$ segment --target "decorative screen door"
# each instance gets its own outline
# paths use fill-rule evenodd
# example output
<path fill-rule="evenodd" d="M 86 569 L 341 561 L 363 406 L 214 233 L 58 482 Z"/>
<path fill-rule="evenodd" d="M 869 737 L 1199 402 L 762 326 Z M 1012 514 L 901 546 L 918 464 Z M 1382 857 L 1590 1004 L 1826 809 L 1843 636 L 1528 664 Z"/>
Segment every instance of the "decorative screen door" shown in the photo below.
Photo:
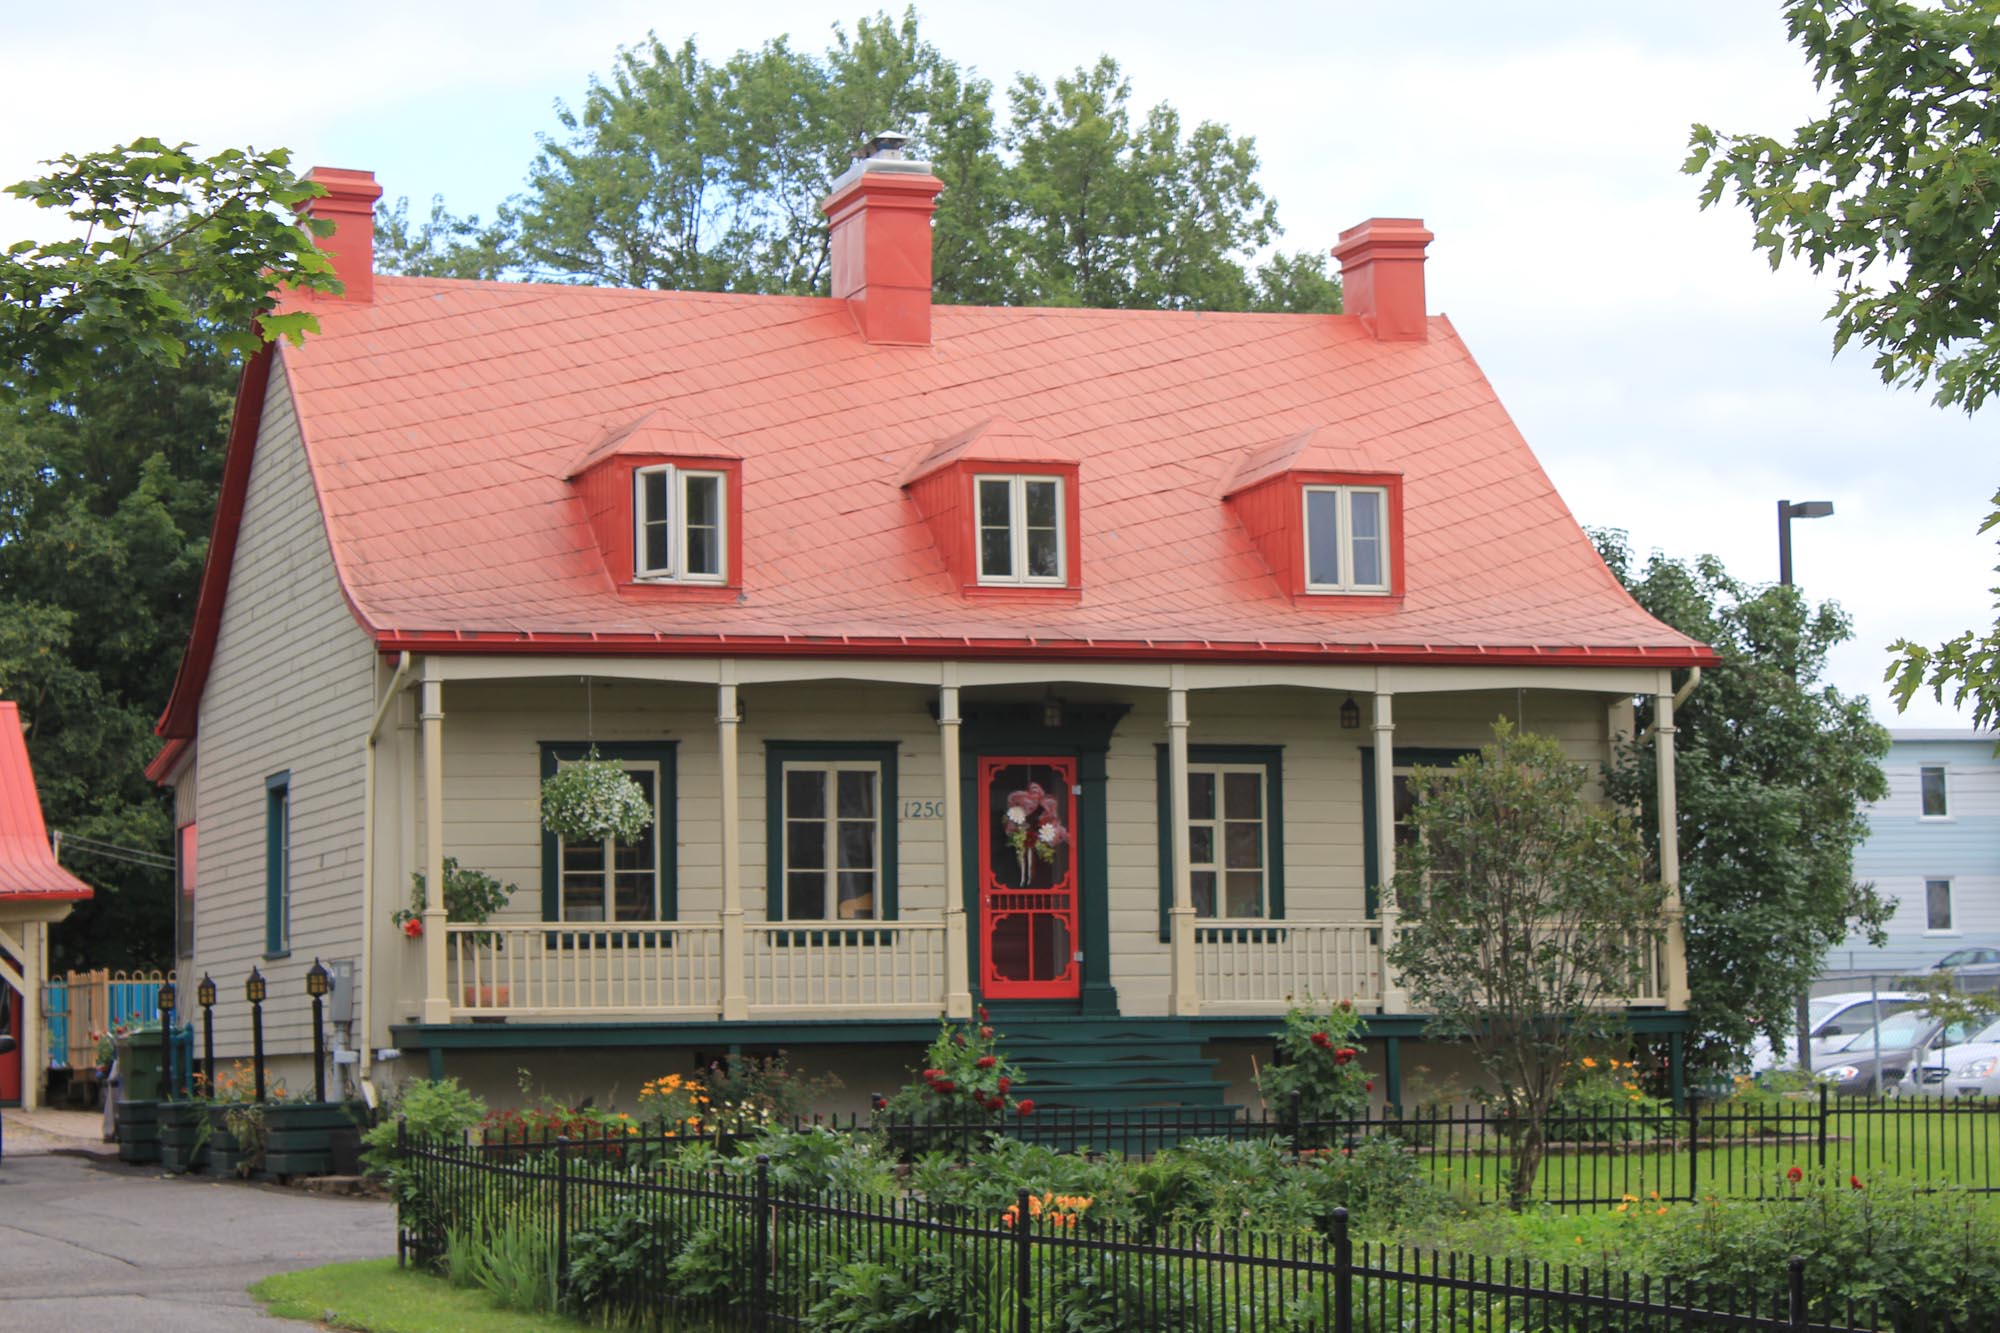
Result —
<path fill-rule="evenodd" d="M 981 990 L 989 998 L 1070 998 L 1080 994 L 1078 951 L 1078 891 L 1074 834 L 1077 784 L 1075 759 L 1048 757 L 985 757 L 979 761 L 979 847 L 982 955 Z"/>

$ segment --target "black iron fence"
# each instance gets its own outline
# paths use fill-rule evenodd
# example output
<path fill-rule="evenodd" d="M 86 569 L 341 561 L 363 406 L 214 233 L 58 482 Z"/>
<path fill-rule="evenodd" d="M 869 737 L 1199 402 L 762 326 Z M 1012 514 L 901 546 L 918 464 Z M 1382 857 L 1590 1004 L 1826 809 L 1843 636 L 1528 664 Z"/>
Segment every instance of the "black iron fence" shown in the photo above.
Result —
<path fill-rule="evenodd" d="M 560 1305 L 596 1321 L 642 1327 L 937 1329 L 1088 1333 L 1092 1330 L 1320 1330 L 1332 1333 L 1672 1333 L 1679 1330 L 1809 1330 L 1815 1333 L 1956 1333 L 1919 1315 L 1856 1306 L 1809 1292 L 1802 1259 L 1770 1273 L 1767 1290 L 1673 1283 L 1566 1266 L 1501 1261 L 1375 1245 L 1351 1239 L 1345 1209 L 1332 1212 L 1324 1235 L 1294 1236 L 1099 1225 L 1085 1200 L 1019 1192 L 1012 1207 L 995 1215 L 928 1205 L 919 1199 L 795 1192 L 773 1183 L 768 1160 L 696 1171 L 661 1162 L 636 1167 L 629 1144 L 608 1138 L 589 1141 L 423 1142 L 402 1135 L 398 1141 L 399 1253 L 405 1260 L 443 1268 L 475 1243 L 527 1258 L 525 1268 L 545 1270 Z"/>

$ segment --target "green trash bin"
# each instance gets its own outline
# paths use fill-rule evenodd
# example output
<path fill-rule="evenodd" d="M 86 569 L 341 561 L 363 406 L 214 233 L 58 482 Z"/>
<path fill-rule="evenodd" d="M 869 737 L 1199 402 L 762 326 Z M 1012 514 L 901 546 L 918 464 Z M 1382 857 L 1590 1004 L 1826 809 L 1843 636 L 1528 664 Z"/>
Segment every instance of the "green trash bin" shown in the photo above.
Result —
<path fill-rule="evenodd" d="M 121 1083 L 121 1099 L 128 1101 L 151 1101 L 160 1098 L 162 1086 L 162 1031 L 157 1025 L 129 1032 L 118 1038 L 119 1075 Z"/>

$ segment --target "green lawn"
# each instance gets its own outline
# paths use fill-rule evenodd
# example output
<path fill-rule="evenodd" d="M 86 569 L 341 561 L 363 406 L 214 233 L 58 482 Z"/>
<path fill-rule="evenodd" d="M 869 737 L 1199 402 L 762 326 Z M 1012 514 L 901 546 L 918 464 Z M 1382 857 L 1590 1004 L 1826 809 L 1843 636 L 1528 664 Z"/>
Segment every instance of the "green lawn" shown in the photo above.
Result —
<path fill-rule="evenodd" d="M 393 1258 L 332 1265 L 269 1277 L 253 1285 L 249 1291 L 276 1317 L 320 1322 L 333 1328 L 374 1333 L 548 1333 L 552 1330 L 577 1330 L 585 1326 L 560 1316 L 526 1314 L 498 1309 L 484 1291 L 454 1287 L 440 1278 L 409 1269 L 399 1269 Z"/>

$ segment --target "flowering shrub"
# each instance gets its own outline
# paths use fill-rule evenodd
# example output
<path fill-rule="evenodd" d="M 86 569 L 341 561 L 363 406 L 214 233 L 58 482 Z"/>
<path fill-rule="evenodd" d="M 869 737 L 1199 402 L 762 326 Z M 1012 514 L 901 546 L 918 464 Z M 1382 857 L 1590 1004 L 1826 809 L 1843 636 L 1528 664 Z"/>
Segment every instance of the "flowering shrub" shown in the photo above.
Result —
<path fill-rule="evenodd" d="M 650 1081 L 642 1085 L 638 1103 L 641 1120 L 649 1125 L 657 1124 L 669 1132 L 700 1132 L 708 1115 L 710 1100 L 703 1082 L 674 1073 Z"/>
<path fill-rule="evenodd" d="M 220 1103 L 248 1103 L 254 1101 L 256 1093 L 254 1062 L 246 1060 L 239 1060 L 216 1072 L 214 1088 L 208 1088 L 206 1073 L 198 1068 L 193 1076 L 194 1096 L 199 1099 Z M 280 1077 L 266 1072 L 266 1100 L 283 1101 L 287 1095 L 285 1081 Z"/>
<path fill-rule="evenodd" d="M 787 1053 L 781 1050 L 769 1056 L 742 1054 L 710 1062 L 703 1077 L 716 1115 L 726 1118 L 732 1113 L 768 1121 L 787 1121 L 806 1114 L 823 1096 L 842 1086 L 839 1078 L 830 1074 L 808 1077 L 790 1067 Z"/>
<path fill-rule="evenodd" d="M 1374 1084 L 1359 1062 L 1366 1049 L 1357 1039 L 1363 1020 L 1350 1001 L 1341 1001 L 1322 1011 L 1298 1005 L 1288 1011 L 1276 1041 L 1280 1060 L 1259 1070 L 1258 1083 L 1266 1104 L 1282 1114 L 1290 1114 L 1296 1093 L 1298 1114 L 1303 1121 L 1355 1119 L 1364 1113 Z"/>
<path fill-rule="evenodd" d="M 1563 1082 L 1551 1106 L 1545 1134 L 1550 1141 L 1607 1143 L 1640 1141 L 1657 1137 L 1670 1104 L 1644 1091 L 1637 1063 L 1610 1058 L 1585 1057 L 1566 1070 Z"/>
<path fill-rule="evenodd" d="M 1020 1082 L 1019 1070 L 1004 1058 L 985 1006 L 981 1006 L 976 1023 L 943 1022 L 916 1080 L 897 1093 L 885 1108 L 893 1115 L 915 1119 L 934 1118 L 960 1123 L 981 1118 L 999 1120 L 1008 1115 L 1025 1116 L 1034 1113 L 1033 1099 L 1017 1099 L 1012 1092 Z"/>
<path fill-rule="evenodd" d="M 594 745 L 584 760 L 562 766 L 541 784 L 541 818 L 544 828 L 569 842 L 600 842 L 612 837 L 625 842 L 639 835 L 653 819 L 653 809 L 644 792 L 617 761 L 600 758 Z"/>
<path fill-rule="evenodd" d="M 483 924 L 496 912 L 506 907 L 517 886 L 503 883 L 481 871 L 462 868 L 455 858 L 447 857 L 443 859 L 444 879 L 444 904 L 448 921 Z M 422 915 L 428 906 L 426 876 L 420 872 L 412 875 L 412 891 L 409 906 L 392 911 L 392 919 L 407 937 L 414 939 L 423 936 Z"/>

